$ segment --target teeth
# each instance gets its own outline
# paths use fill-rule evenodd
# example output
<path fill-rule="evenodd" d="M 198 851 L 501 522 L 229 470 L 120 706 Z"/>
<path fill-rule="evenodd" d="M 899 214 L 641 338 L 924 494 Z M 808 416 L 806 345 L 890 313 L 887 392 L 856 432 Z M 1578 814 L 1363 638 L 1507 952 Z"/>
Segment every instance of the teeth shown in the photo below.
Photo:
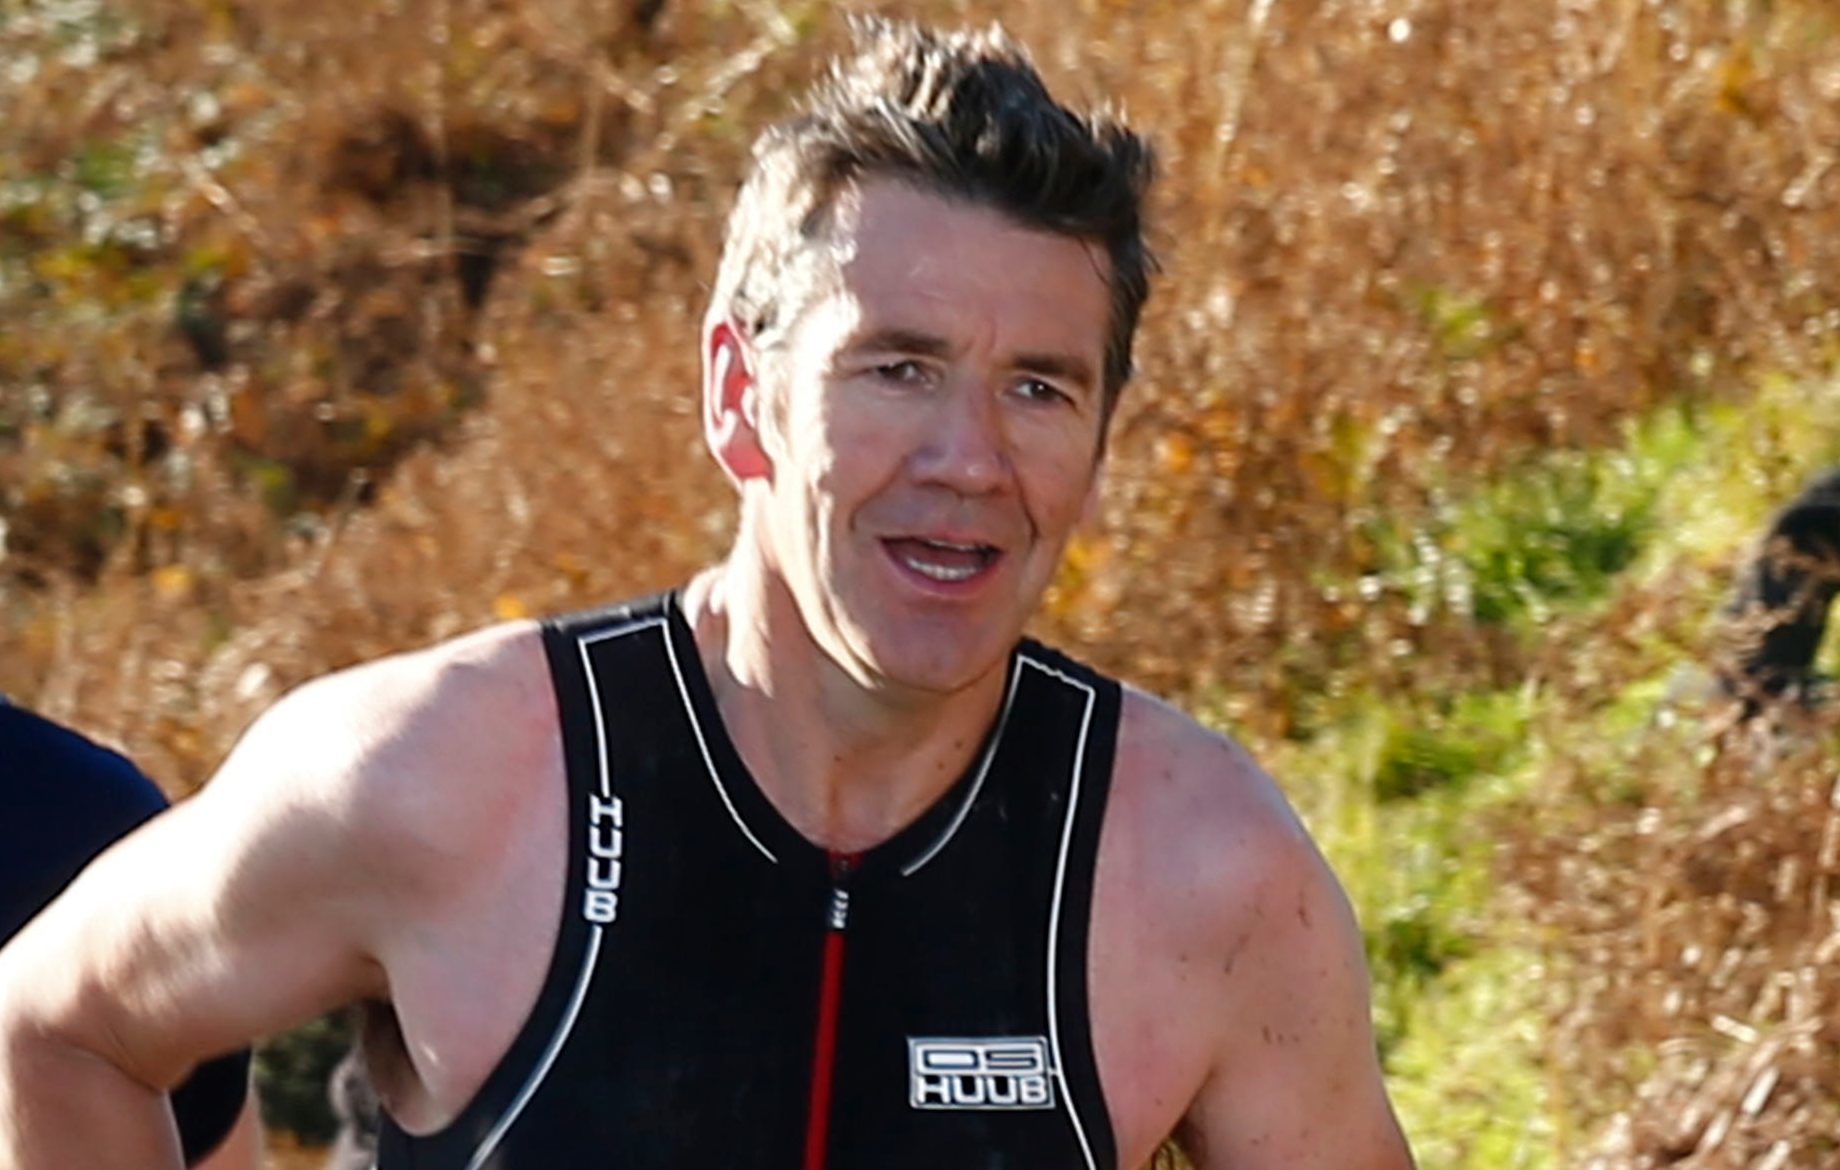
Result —
<path fill-rule="evenodd" d="M 902 562 L 915 571 L 932 579 L 944 582 L 955 582 L 967 580 L 978 571 L 978 567 L 972 566 L 955 568 L 940 565 L 910 557 L 904 557 Z"/>
<path fill-rule="evenodd" d="M 942 540 L 924 539 L 923 542 L 934 547 L 957 552 L 972 553 L 981 551 L 985 546 L 974 544 L 959 544 Z"/>

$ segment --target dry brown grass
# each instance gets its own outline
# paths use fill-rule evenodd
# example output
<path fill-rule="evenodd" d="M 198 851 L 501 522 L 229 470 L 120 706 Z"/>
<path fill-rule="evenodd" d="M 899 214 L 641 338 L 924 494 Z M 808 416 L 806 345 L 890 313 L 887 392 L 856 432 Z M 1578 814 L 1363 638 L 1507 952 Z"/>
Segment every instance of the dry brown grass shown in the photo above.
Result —
<path fill-rule="evenodd" d="M 840 31 L 820 4 L 670 3 L 647 32 L 614 0 L 332 0 L 311 6 L 141 0 L 89 60 L 47 3 L 0 27 L 0 61 L 39 59 L 36 76 L 0 76 L 0 417 L 0 496 L 10 552 L 0 563 L 0 687 L 123 744 L 177 789 L 199 784 L 241 726 L 290 683 L 509 614 L 554 610 L 674 583 L 723 547 L 727 494 L 701 454 L 694 420 L 695 328 L 727 198 L 751 131 L 777 112 Z M 1161 144 L 1166 175 L 1157 230 L 1168 273 L 1145 324 L 1142 373 L 1118 420 L 1103 530 L 1081 537 L 1050 597 L 1042 631 L 1127 676 L 1182 695 L 1218 695 L 1253 736 L 1293 733 L 1310 696 L 1339 687 L 1501 682 L 1540 665 L 1520 646 L 1452 611 L 1414 615 L 1404 598 L 1350 587 L 1375 561 L 1375 518 L 1431 515 L 1473 482 L 1556 445 L 1596 443 L 1664 397 L 1730 395 L 1745 372 L 1824 369 L 1840 322 L 1840 48 L 1831 8 L 1813 0 L 1361 0 L 1110 3 L 1004 5 L 1002 15 L 1065 90 L 1118 97 Z M 1808 1011 L 1833 1019 L 1821 922 L 1802 914 L 1819 866 L 1776 877 L 1786 858 L 1823 857 L 1826 787 L 1808 770 L 1764 793 L 1734 783 L 1715 798 L 1774 828 L 1721 858 L 1705 899 L 1681 885 L 1679 922 L 1632 938 L 1633 874 L 1694 865 L 1708 843 L 1611 819 L 1577 858 L 1550 858 L 1554 894 L 1603 911 L 1584 956 L 1620 988 L 1571 1022 L 1584 1085 L 1597 1054 L 1753 1003 L 1779 972 L 1817 971 L 1796 1015 L 1734 1056 L 1712 1038 L 1667 1056 L 1647 1117 L 1767 1049 L 1789 1063 L 1767 1107 L 1831 1122 L 1833 1085 L 1803 1094 Z M 1710 967 L 1737 942 L 1747 958 L 1705 988 L 1674 968 L 1687 933 Z M 1665 969 L 1688 997 L 1666 1021 L 1632 1008 Z M 1744 934 L 1756 884 L 1775 890 L 1769 941 Z M 953 18 L 988 9 L 940 0 L 900 11 Z M 1637 1119 L 1631 1142 L 1676 1147 Z M 483 297 L 459 279 L 492 269 Z"/>
<path fill-rule="evenodd" d="M 27 241 L 50 293 L 11 296 L 0 364 L 25 438 L 5 458 L 12 554 L 2 683 L 149 749 L 162 773 L 193 781 L 273 686 L 355 656 L 436 636 L 519 605 L 541 608 L 671 582 L 721 546 L 723 494 L 697 452 L 689 413 L 695 321 L 725 199 L 750 128 L 772 114 L 838 31 L 813 6 L 673 6 L 643 39 L 624 5 L 422 0 L 395 10 L 332 3 L 301 10 L 142 4 L 140 38 L 92 68 L 45 66 L 7 130 L 9 152 L 50 169 L 86 145 L 157 127 L 172 159 L 108 216 L 160 218 L 170 242 L 54 264 L 62 236 Z M 1348 667 L 1416 675 L 1447 652 L 1397 604 L 1323 587 L 1371 566 L 1370 519 L 1430 510 L 1468 477 L 1552 444 L 1596 441 L 1662 395 L 1718 393 L 1738 366 L 1809 369 L 1827 358 L 1840 287 L 1831 143 L 1840 139 L 1840 70 L 1822 6 L 1444 2 L 1017 7 L 1004 14 L 1069 90 L 1118 96 L 1161 141 L 1167 175 L 1158 232 L 1170 274 L 1148 320 L 1143 375 L 1120 419 L 1106 529 L 1081 542 L 1050 603 L 1047 630 L 1133 677 L 1180 692 L 1230 681 L 1248 723 L 1282 732 L 1296 698 Z M 189 266 L 214 278 L 227 360 L 207 374 L 173 329 L 173 280 Z M 499 272 L 481 306 L 468 308 L 450 275 L 453 250 L 491 253 Z M 214 180 L 199 168 L 203 140 L 246 142 Z M 58 583 L 70 567 L 105 575 L 103 591 Z M 1472 654 L 1452 669 L 1500 672 L 1515 664 Z M 305 506 L 322 522 L 279 526 L 271 513 Z M 380 507 L 351 509 L 390 474 Z M 166 745 L 188 727 L 197 750 Z"/>
<path fill-rule="evenodd" d="M 288 1135 L 280 1133 L 269 1133 L 263 1170 L 322 1170 L 326 1163 L 329 1150 L 313 1147 L 303 1147 L 293 1141 Z"/>
<path fill-rule="evenodd" d="M 1690 687 L 1653 707 L 1647 724 L 1614 739 L 1543 727 L 1536 735 L 1556 750 L 1541 770 L 1541 785 L 1499 830 L 1503 919 L 1524 923 L 1554 979 L 1540 994 L 1551 1014 L 1543 1043 L 1552 1114 L 1571 1130 L 1569 1164 L 1588 1170 L 1629 1170 L 1827 1167 L 1840 1157 L 1840 1067 L 1833 1059 L 1840 1023 L 1840 794 L 1835 771 L 1840 711 L 1782 705 L 1746 721 L 1737 701 Z M 1624 594 L 1610 612 L 1558 623 L 1531 672 L 1546 692 L 1544 720 L 1585 726 L 1622 683 L 1654 668 L 1653 644 L 1674 644 L 1687 659 L 1711 640 L 1702 586 L 1681 581 L 1703 571 L 1688 566 Z"/>
<path fill-rule="evenodd" d="M 1832 1059 L 1840 1038 L 1840 923 L 1833 911 L 1840 880 L 1840 804 L 1828 743 L 1840 719 L 1798 717 L 1799 731 L 1733 730 L 1704 774 L 1711 787 L 1687 807 L 1663 792 L 1651 803 L 1600 814 L 1565 836 L 1552 835 L 1516 855 L 1530 916 L 1546 925 L 1574 974 L 1552 1040 L 1557 1069 L 1576 1115 L 1609 1123 L 1581 1163 L 1595 1170 L 1651 1170 L 1676 1165 L 1706 1168 L 1828 1166 L 1840 1155 L 1840 1070 Z"/>

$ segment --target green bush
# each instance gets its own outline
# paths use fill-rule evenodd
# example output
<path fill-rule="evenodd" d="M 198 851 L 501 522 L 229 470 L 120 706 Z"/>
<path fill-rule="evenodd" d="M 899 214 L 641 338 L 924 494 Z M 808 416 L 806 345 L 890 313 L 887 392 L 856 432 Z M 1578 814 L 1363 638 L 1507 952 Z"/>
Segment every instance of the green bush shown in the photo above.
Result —
<path fill-rule="evenodd" d="M 337 1132 L 337 1121 L 331 1108 L 327 1090 L 331 1072 L 350 1049 L 356 1031 L 348 1013 L 333 1013 L 262 1044 L 255 1055 L 255 1076 L 265 1126 L 272 1130 L 286 1130 L 308 1145 L 329 1143 Z"/>

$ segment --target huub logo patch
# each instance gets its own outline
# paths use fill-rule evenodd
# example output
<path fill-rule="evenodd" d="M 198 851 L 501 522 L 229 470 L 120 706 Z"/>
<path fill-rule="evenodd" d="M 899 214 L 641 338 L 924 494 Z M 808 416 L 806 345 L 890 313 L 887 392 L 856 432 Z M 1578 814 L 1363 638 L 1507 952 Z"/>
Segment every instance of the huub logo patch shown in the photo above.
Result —
<path fill-rule="evenodd" d="M 587 831 L 586 883 L 582 907 L 583 916 L 590 922 L 602 925 L 611 924 L 617 918 L 622 871 L 623 841 L 623 802 L 616 796 L 605 799 L 590 794 Z"/>
<path fill-rule="evenodd" d="M 1041 1110 L 1055 1107 L 1052 1071 L 1047 1042 L 1042 1036 L 980 1039 L 910 1037 L 910 1106 L 924 1110 Z"/>

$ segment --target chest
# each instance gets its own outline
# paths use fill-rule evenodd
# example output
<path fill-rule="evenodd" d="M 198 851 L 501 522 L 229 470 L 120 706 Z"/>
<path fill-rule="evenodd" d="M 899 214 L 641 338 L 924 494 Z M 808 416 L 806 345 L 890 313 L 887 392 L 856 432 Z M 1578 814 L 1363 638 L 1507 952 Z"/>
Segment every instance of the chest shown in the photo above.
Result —
<path fill-rule="evenodd" d="M 990 865 L 941 871 L 941 883 L 903 887 L 876 880 L 832 882 L 827 874 L 739 883 L 704 864 L 670 864 L 673 886 L 623 901 L 635 940 L 599 938 L 595 962 L 613 975 L 605 986 L 587 985 L 574 1031 L 601 1036 L 601 1055 L 624 1054 L 623 1068 L 561 1069 L 587 1092 L 546 1102 L 571 1128 L 590 1118 L 623 1146 L 637 1132 L 667 1146 L 687 1133 L 681 1118 L 705 1116 L 714 1100 L 722 1116 L 780 1129 L 779 1147 L 804 1143 L 829 1000 L 831 1108 L 863 1121 L 862 1135 L 837 1142 L 884 1148 L 875 1138 L 918 1103 L 957 1104 L 921 1120 L 954 1129 L 986 1155 L 992 1127 L 1007 1128 L 1032 1144 L 1042 1121 L 1005 1108 L 1054 1100 L 1057 1088 L 1042 1074 L 1068 1059 L 1048 1046 L 1046 918 L 1030 876 Z M 1073 990 L 1105 1114 L 1122 1168 L 1143 1165 L 1177 1123 L 1207 1070 L 1207 997 L 1218 992 L 1187 955 L 1169 955 L 1128 873 L 1101 859 L 1091 907 L 1084 998 Z M 374 1028 L 369 1056 L 386 1100 L 398 1118 L 443 1126 L 481 1093 L 492 1071 L 530 1064 L 511 1050 L 526 1023 L 557 1015 L 564 964 L 551 962 L 566 876 L 561 864 L 495 884 L 498 906 L 472 920 L 495 924 L 441 948 L 461 961 L 430 966 L 425 1011 L 411 1017 L 408 1030 L 448 1080 L 430 1080 L 405 1058 L 400 1020 Z M 536 856 L 566 855 L 569 831 L 559 810 L 552 827 L 534 829 L 529 842 Z M 591 891 L 585 861 L 576 893 L 583 907 L 607 900 Z M 839 893 L 844 897 L 844 929 L 832 938 Z M 697 1127 L 704 1140 L 719 1139 L 724 1129 Z M 639 1120 L 606 1103 L 632 1102 Z"/>
<path fill-rule="evenodd" d="M 721 735 L 711 699 L 681 688 L 626 688 L 618 718 L 591 703 L 565 726 L 569 758 L 560 926 L 522 1026 L 456 1121 L 424 1139 L 386 1132 L 381 1163 L 385 1168 L 593 1163 L 642 1169 L 709 1165 L 894 1170 L 925 1166 L 1095 1170 L 1117 1164 L 1107 1104 L 1094 1054 L 1087 963 L 1094 865 L 1110 751 L 1091 741 L 1093 689 L 1017 687 L 1011 723 L 948 798 L 889 842 L 858 858 L 831 858 L 777 819 Z M 589 650 L 582 693 L 606 695 L 637 672 L 624 653 Z"/>

